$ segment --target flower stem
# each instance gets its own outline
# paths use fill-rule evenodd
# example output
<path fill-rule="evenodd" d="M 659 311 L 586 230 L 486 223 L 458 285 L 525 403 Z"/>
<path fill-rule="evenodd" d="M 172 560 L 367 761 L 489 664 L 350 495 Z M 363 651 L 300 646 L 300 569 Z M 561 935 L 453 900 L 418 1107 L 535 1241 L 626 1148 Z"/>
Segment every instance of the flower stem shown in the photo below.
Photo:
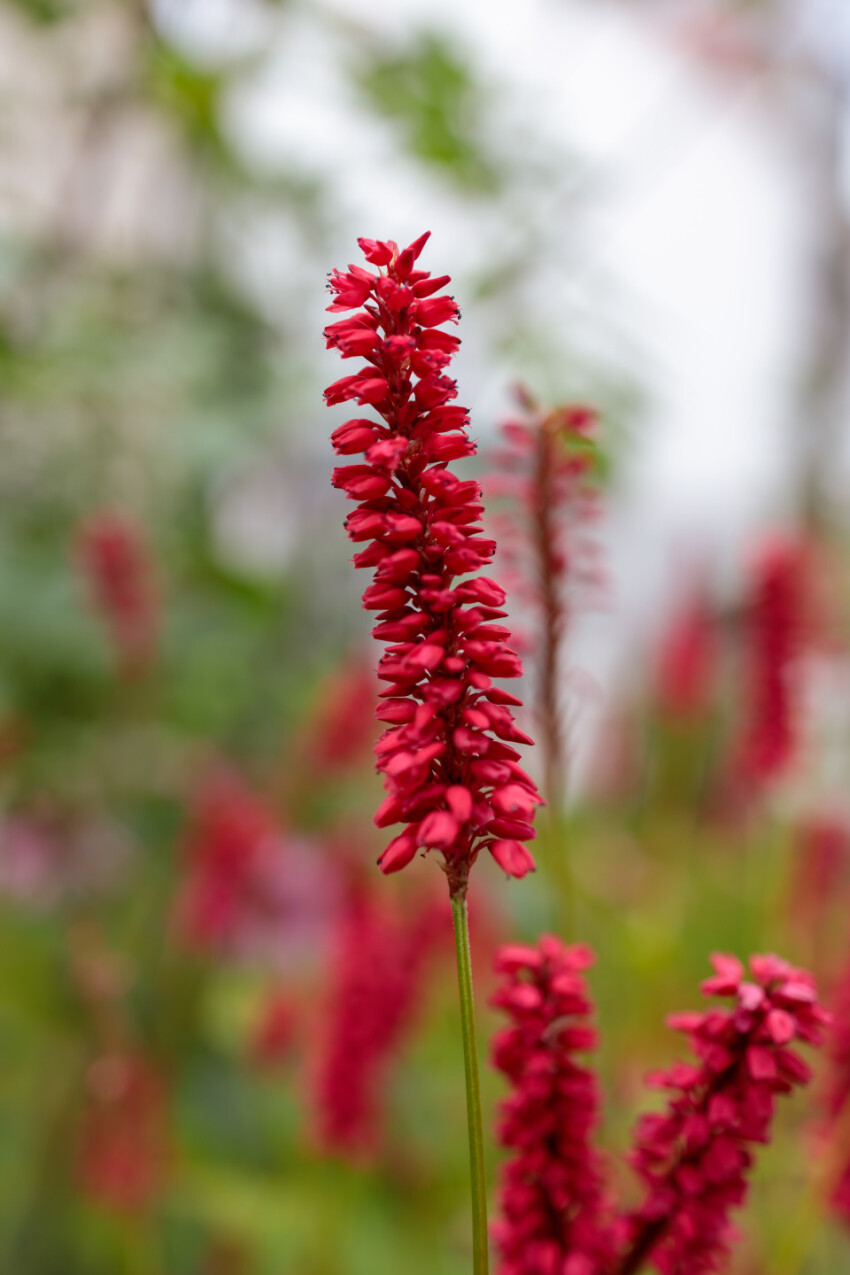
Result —
<path fill-rule="evenodd" d="M 452 893 L 451 899 L 456 945 L 465 1071 L 472 1207 L 473 1275 L 488 1275 L 489 1266 L 488 1249 L 487 1198 L 477 1045 L 475 1029 L 472 977 L 466 892 L 465 888 Z"/>

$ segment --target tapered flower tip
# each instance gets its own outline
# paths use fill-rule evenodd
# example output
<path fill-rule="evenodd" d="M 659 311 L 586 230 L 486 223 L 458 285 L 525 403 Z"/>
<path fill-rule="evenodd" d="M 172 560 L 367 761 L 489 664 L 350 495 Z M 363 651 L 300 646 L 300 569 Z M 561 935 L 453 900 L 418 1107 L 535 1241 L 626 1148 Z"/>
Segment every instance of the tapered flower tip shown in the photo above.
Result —
<path fill-rule="evenodd" d="M 400 252 L 397 245 L 393 240 L 379 241 L 367 238 L 358 238 L 358 244 L 369 262 L 380 267 L 389 265 L 395 258 L 400 277 L 406 277 L 420 254 L 431 233 L 427 230 L 406 248 Z"/>
<path fill-rule="evenodd" d="M 429 230 L 424 232 L 415 240 L 410 244 L 406 250 L 412 254 L 414 261 L 417 259 L 431 235 L 431 231 Z"/>
<path fill-rule="evenodd" d="M 406 274 L 411 269 L 431 235 L 431 231 L 426 231 L 416 239 L 406 248 L 399 255 L 399 264 L 402 274 Z"/>
<path fill-rule="evenodd" d="M 535 871 L 536 866 L 532 855 L 522 843 L 514 840 L 501 839 L 493 842 L 488 847 L 492 856 L 499 866 L 510 876 L 517 878 L 521 878 L 531 871 Z"/>

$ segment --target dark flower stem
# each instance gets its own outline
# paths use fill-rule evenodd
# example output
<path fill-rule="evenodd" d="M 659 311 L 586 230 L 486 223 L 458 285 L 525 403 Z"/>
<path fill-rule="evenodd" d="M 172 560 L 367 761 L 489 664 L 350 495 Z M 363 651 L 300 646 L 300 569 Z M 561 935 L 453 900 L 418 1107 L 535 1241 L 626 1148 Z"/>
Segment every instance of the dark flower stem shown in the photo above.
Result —
<path fill-rule="evenodd" d="M 668 1218 L 663 1218 L 646 1226 L 616 1269 L 616 1275 L 636 1275 L 641 1269 L 653 1250 L 663 1237 L 669 1223 Z"/>
<path fill-rule="evenodd" d="M 544 794 L 549 804 L 551 819 L 557 823 L 563 809 L 564 759 L 563 735 L 558 702 L 560 651 L 565 619 L 554 557 L 555 531 L 553 524 L 553 428 L 557 421 L 553 414 L 543 420 L 536 432 L 536 450 L 534 479 L 537 491 L 533 531 L 543 615 L 537 709 L 543 735 L 544 763 Z"/>
<path fill-rule="evenodd" d="M 452 893 L 451 900 L 455 933 L 465 1070 L 472 1209 L 473 1275 L 488 1275 L 489 1268 L 488 1247 L 487 1194 L 477 1045 L 475 1027 L 472 977 L 466 890 L 462 888 Z"/>

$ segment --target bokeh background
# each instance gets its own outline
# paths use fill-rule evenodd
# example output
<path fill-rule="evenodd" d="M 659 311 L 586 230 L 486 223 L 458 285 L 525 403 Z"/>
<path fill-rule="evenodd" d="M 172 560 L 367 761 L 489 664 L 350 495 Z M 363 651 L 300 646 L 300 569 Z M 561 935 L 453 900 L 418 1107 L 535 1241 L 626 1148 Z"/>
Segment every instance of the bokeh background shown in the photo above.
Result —
<path fill-rule="evenodd" d="M 485 1006 L 495 945 L 550 929 L 595 945 L 605 1146 L 624 1200 L 636 1190 L 623 1159 L 636 1113 L 651 1104 L 640 1077 L 676 1054 L 664 1015 L 695 1004 L 711 950 L 776 951 L 815 969 L 830 999 L 848 959 L 850 698 L 846 570 L 850 312 L 850 10 L 845 0 L 466 0 L 0 0 L 0 1271 L 23 1275 L 411 1275 L 468 1270 L 466 1147 L 450 923 L 437 864 L 418 861 L 392 882 L 376 873 L 373 650 L 342 525 L 346 502 L 330 486 L 330 432 L 344 417 L 322 406 L 321 388 L 341 372 L 323 341 L 326 271 L 356 259 L 358 234 L 407 242 L 430 228 L 423 266 L 450 275 L 463 312 L 456 375 L 481 448 L 469 472 L 484 478 L 518 382 L 547 404 L 590 403 L 599 411 L 593 586 L 572 598 L 561 702 L 568 737 L 567 812 L 542 821 L 535 878 L 506 884 L 490 861 L 476 869 L 472 918 L 484 1048 L 497 1020 Z M 824 1122 L 821 1077 L 762 1157 L 733 1270 L 743 1275 L 850 1272 L 850 1242 L 817 1172 Z M 764 662 L 780 665 L 782 746 L 754 762 L 746 747 Z M 535 617 L 517 597 L 513 614 L 524 637 L 533 700 Z M 485 1094 L 490 1125 L 501 1086 L 488 1071 Z"/>

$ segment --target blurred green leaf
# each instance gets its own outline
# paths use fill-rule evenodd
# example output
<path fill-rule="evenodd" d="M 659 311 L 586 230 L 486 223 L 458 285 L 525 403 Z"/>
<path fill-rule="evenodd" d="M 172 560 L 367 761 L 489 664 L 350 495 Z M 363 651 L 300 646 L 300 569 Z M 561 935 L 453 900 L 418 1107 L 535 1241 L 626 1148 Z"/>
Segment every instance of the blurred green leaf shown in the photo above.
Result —
<path fill-rule="evenodd" d="M 486 107 L 482 90 L 475 82 L 469 66 L 460 59 L 444 37 L 434 34 L 424 34 L 416 41 L 408 52 L 388 55 L 376 54 L 358 72 L 358 81 L 367 98 L 376 109 L 398 123 L 406 144 L 414 155 L 441 171 L 460 187 L 478 194 L 493 194 L 500 186 L 500 177 L 496 164 L 487 156 L 478 130 Z"/>
<path fill-rule="evenodd" d="M 227 77 L 224 71 L 203 69 L 194 65 L 172 48 L 158 41 L 152 48 L 149 70 L 153 93 L 178 123 L 189 141 L 203 150 L 208 148 L 219 151 L 223 148 L 220 126 L 220 108 L 221 96 Z"/>
<path fill-rule="evenodd" d="M 42 24 L 48 24 L 59 21 L 70 16 L 83 7 L 87 0 L 9 0 L 14 6 L 23 12 L 33 21 Z"/>

